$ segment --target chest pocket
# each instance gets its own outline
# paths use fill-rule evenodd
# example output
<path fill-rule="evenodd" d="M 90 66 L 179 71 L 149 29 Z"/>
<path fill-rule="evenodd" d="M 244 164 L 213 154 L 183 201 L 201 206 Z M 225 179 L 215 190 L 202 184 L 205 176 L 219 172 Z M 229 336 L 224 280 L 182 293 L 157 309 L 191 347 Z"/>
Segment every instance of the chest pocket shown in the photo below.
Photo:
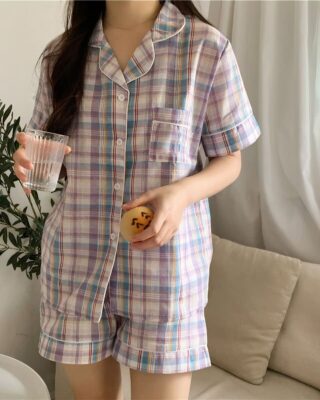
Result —
<path fill-rule="evenodd" d="M 190 161 L 190 150 L 192 137 L 191 132 L 190 110 L 156 107 L 152 108 L 152 123 L 150 137 L 148 158 L 150 161 L 185 162 Z"/>

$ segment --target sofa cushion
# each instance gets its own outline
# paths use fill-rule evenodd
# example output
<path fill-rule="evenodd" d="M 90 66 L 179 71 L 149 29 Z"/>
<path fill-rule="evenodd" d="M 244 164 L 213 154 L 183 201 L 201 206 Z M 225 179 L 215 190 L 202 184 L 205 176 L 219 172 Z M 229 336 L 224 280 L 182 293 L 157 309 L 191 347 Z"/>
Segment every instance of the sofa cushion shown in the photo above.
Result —
<path fill-rule="evenodd" d="M 298 381 L 281 374 L 268 369 L 264 381 L 262 385 L 253 385 L 243 380 L 238 378 L 223 370 L 215 366 L 193 372 L 189 400 L 269 400 L 320 400 L 320 391 L 313 388 Z"/>
<path fill-rule="evenodd" d="M 263 382 L 271 352 L 281 329 L 300 270 L 301 263 L 298 259 L 282 255 L 266 250 L 245 246 L 213 235 L 213 256 L 211 265 L 207 307 L 205 311 L 208 335 L 208 346 L 212 363 L 253 384 L 259 384 Z"/>
<path fill-rule="evenodd" d="M 269 368 L 281 372 L 308 384 L 320 389 L 320 320 L 319 316 L 320 304 L 320 265 L 304 262 L 302 262 L 300 276 L 294 292 L 292 298 L 285 320 L 277 341 L 271 354 L 269 364 Z"/>

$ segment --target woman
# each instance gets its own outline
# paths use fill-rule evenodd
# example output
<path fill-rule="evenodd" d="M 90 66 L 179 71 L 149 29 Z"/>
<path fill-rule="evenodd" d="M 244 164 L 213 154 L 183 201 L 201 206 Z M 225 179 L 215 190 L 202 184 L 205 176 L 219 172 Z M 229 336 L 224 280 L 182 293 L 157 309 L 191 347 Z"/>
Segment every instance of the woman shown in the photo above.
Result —
<path fill-rule="evenodd" d="M 66 179 L 64 191 L 46 221 L 42 237 L 41 300 L 39 353 L 45 358 L 62 363 L 76 399 L 122 399 L 119 362 L 130 368 L 132 399 L 188 399 L 192 372 L 210 366 L 204 310 L 207 303 L 209 268 L 213 252 L 208 198 L 231 184 L 239 175 L 241 168 L 241 150 L 255 142 L 260 133 L 247 96 L 230 42 L 200 15 L 191 1 L 127 1 L 86 2 L 70 2 L 66 31 L 47 46 L 44 52 L 39 86 L 30 127 L 69 135 L 69 144 L 61 173 Z M 149 203 L 156 213 L 149 227 L 128 242 L 119 235 L 119 224 L 123 210 Z M 25 139 L 23 131 L 18 139 L 21 146 L 14 155 L 16 174 L 22 182 L 26 178 L 21 167 L 30 168 L 23 149 Z M 210 160 L 204 169 L 199 156 L 200 143 Z"/>

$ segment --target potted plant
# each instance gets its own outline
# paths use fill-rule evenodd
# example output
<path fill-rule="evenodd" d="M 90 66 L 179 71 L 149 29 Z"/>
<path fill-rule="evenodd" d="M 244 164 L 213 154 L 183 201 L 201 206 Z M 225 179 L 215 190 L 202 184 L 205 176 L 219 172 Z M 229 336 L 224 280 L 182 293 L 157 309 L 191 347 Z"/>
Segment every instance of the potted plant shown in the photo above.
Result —
<path fill-rule="evenodd" d="M 14 161 L 12 157 L 19 145 L 15 137 L 17 132 L 24 131 L 26 127 L 20 128 L 20 117 L 13 119 L 12 104 L 7 107 L 0 99 L 0 206 L 0 239 L 2 239 L 0 245 L 0 255 L 9 250 L 16 250 L 7 261 L 7 266 L 12 265 L 14 270 L 19 269 L 26 272 L 27 277 L 31 280 L 34 273 L 38 279 L 41 268 L 41 240 L 44 223 L 49 213 L 41 211 L 41 203 L 36 190 L 32 190 L 30 196 L 25 195 L 31 208 L 31 212 L 28 214 L 28 206 L 23 208 L 18 204 L 12 196 L 11 190 L 16 187 L 16 182 L 21 185 L 19 178 L 15 174 L 13 169 Z M 65 178 L 58 179 L 58 186 L 53 193 L 63 190 Z M 54 200 L 50 198 L 51 206 L 55 204 Z"/>

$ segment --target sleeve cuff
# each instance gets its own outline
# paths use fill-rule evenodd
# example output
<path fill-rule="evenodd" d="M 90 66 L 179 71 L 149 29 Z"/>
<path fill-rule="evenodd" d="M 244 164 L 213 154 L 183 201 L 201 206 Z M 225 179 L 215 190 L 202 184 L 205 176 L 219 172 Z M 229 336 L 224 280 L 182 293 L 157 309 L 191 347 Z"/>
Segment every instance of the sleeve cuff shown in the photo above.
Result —
<path fill-rule="evenodd" d="M 252 112 L 247 118 L 237 125 L 229 129 L 213 133 L 206 133 L 202 135 L 202 142 L 205 153 L 207 157 L 211 157 L 224 156 L 236 151 L 244 149 L 255 142 L 261 134 L 260 128 Z"/>

